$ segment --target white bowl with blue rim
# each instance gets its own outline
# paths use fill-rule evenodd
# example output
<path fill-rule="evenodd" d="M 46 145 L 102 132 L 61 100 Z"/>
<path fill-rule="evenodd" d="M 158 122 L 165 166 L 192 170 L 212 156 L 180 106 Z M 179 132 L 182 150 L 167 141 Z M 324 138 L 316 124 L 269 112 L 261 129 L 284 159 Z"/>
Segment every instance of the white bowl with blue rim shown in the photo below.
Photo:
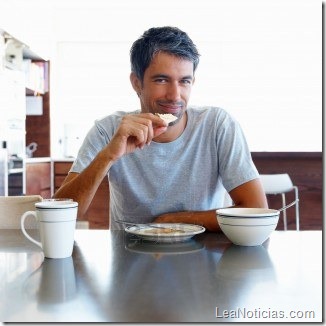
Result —
<path fill-rule="evenodd" d="M 237 245 L 246 246 L 257 246 L 263 244 L 270 236 L 272 232 L 276 229 L 280 213 L 278 210 L 262 208 L 231 208 L 217 209 L 216 214 L 218 223 L 222 231 L 231 242 Z"/>

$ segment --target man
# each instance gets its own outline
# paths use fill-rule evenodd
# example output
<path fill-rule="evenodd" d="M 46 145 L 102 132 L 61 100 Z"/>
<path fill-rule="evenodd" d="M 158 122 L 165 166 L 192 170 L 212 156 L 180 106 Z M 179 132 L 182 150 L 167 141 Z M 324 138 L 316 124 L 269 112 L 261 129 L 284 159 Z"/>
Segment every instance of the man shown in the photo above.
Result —
<path fill-rule="evenodd" d="M 96 122 L 88 134 L 68 175 L 60 189 L 56 192 L 55 197 L 70 197 L 79 202 L 79 215 L 84 215 L 104 177 L 109 176 L 110 196 L 110 229 L 122 228 L 115 220 L 138 223 L 155 222 L 178 222 L 199 224 L 211 231 L 219 230 L 215 210 L 223 205 L 225 189 L 228 191 L 235 205 L 245 207 L 267 207 L 267 202 L 247 145 L 239 125 L 222 109 L 209 107 L 201 108 L 186 108 L 195 79 L 195 73 L 199 60 L 199 54 L 196 47 L 186 33 L 174 27 L 149 28 L 133 45 L 130 52 L 131 68 L 130 81 L 139 98 L 141 110 L 130 113 L 118 112 Z M 173 114 L 178 119 L 169 124 L 155 114 Z"/>

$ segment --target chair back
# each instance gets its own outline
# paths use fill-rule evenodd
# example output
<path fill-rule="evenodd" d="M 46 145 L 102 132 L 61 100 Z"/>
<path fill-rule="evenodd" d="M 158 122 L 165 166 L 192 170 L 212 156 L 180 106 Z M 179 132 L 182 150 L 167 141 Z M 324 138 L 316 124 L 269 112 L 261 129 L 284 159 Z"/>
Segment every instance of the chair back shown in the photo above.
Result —
<path fill-rule="evenodd" d="M 38 195 L 30 195 L 28 196 L 0 196 L 0 229 L 20 229 L 20 222 L 22 214 L 27 211 L 35 211 L 35 203 L 42 201 L 44 199 Z M 32 217 L 26 219 L 25 228 L 29 229 L 33 229 L 37 228 L 37 224 L 34 218 Z"/>
<path fill-rule="evenodd" d="M 284 173 L 286 174 L 260 174 L 260 179 L 262 183 L 262 185 L 266 194 L 278 194 L 288 192 L 292 190 L 293 188 L 293 184 L 288 174 Z"/>

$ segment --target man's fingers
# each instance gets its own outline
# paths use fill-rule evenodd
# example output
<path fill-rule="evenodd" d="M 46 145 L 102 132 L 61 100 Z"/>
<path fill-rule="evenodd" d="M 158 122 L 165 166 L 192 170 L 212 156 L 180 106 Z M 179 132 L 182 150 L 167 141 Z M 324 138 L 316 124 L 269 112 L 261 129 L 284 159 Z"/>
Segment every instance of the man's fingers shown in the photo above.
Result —
<path fill-rule="evenodd" d="M 154 133 L 153 138 L 154 138 L 160 135 L 166 131 L 167 129 L 166 125 L 165 127 L 160 127 L 154 128 Z"/>
<path fill-rule="evenodd" d="M 153 138 L 159 135 L 165 131 L 168 125 L 166 122 L 155 115 L 150 113 L 139 113 L 141 114 L 125 116 L 123 119 L 123 123 L 129 128 L 130 135 L 136 138 L 136 146 L 143 148 L 145 144 L 150 144 Z"/>
<path fill-rule="evenodd" d="M 134 115 L 127 115 L 122 118 L 121 122 L 116 134 L 122 141 L 118 146 L 122 146 L 121 149 L 125 153 L 132 152 L 136 148 L 144 148 L 145 144 L 149 145 L 154 138 L 159 135 L 166 131 L 168 124 L 163 120 L 153 114 L 149 113 L 142 113 Z"/>
<path fill-rule="evenodd" d="M 151 113 L 140 113 L 137 117 L 143 120 L 141 120 L 141 121 L 148 126 L 148 136 L 146 144 L 149 145 L 153 138 L 154 138 L 165 132 L 168 126 L 168 123 L 159 117 Z M 151 121 L 151 123 L 148 122 Z"/>

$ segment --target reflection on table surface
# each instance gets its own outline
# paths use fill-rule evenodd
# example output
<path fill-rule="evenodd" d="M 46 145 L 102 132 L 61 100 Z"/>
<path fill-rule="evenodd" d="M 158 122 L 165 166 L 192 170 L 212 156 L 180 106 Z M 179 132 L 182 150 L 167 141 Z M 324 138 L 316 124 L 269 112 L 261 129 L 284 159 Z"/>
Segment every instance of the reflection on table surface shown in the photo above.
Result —
<path fill-rule="evenodd" d="M 139 239 L 122 231 L 84 230 L 76 230 L 74 253 L 72 257 L 64 259 L 45 259 L 39 248 L 26 240 L 19 230 L 0 230 L 0 320 L 10 322 L 165 322 L 283 321 L 322 321 L 322 236 L 320 231 L 276 231 L 261 247 L 242 247 L 231 244 L 222 234 L 206 233 L 196 236 L 188 242 L 171 244 L 157 244 Z"/>

